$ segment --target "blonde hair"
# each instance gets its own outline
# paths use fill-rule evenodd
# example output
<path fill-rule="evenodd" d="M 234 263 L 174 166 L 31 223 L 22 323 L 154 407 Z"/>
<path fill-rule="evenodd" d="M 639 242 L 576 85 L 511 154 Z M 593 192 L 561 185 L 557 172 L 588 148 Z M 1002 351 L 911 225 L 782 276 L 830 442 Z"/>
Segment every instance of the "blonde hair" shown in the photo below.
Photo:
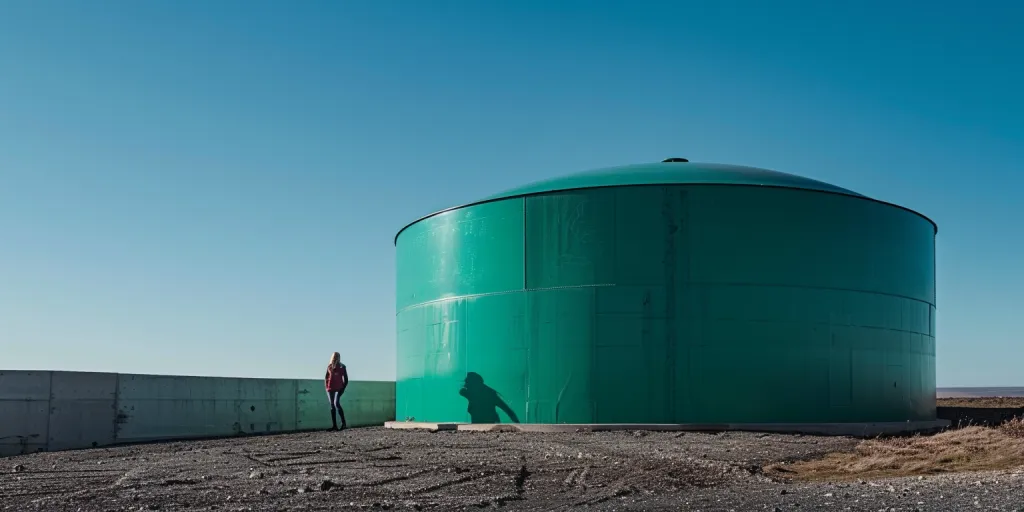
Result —
<path fill-rule="evenodd" d="M 338 352 L 333 352 L 333 353 L 330 360 L 329 367 L 330 368 L 336 367 L 340 362 L 340 353 Z"/>

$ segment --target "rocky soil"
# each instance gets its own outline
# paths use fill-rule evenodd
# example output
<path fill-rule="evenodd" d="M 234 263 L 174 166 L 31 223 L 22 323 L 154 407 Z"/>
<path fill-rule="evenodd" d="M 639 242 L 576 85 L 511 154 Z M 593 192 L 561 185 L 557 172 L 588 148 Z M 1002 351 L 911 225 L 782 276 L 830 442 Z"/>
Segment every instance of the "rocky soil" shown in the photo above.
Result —
<path fill-rule="evenodd" d="M 834 483 L 787 481 L 761 471 L 767 464 L 817 457 L 829 452 L 853 450 L 857 439 L 741 433 L 648 433 L 644 432 L 545 434 L 387 431 L 379 427 L 344 431 L 154 444 L 28 455 L 0 459 L 0 510 L 106 511 L 125 510 L 332 510 L 346 508 L 373 510 L 703 510 L 792 510 L 1024 510 L 1024 471 L 1019 470 Z"/>

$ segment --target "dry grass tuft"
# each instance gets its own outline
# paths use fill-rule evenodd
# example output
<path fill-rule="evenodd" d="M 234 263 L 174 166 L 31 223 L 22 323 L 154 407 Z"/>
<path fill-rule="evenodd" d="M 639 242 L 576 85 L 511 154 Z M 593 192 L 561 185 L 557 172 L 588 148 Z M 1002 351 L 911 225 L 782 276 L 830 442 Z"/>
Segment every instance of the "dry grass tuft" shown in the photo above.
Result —
<path fill-rule="evenodd" d="M 998 409 L 1011 409 L 1024 408 L 1024 397 L 950 397 L 946 398 L 937 398 L 937 407 L 977 408 Z"/>
<path fill-rule="evenodd" d="M 1008 469 L 1024 466 L 1024 419 L 1016 418 L 996 428 L 972 427 L 948 431 L 934 435 L 870 440 L 860 443 L 853 452 L 830 454 L 820 459 L 773 465 L 765 468 L 767 472 L 802 480 L 846 480 L 939 474 L 943 473 Z"/>
<path fill-rule="evenodd" d="M 1024 417 L 1017 417 L 1004 423 L 997 428 L 1003 432 L 1003 433 L 1010 437 L 1020 439 L 1024 439 Z"/>

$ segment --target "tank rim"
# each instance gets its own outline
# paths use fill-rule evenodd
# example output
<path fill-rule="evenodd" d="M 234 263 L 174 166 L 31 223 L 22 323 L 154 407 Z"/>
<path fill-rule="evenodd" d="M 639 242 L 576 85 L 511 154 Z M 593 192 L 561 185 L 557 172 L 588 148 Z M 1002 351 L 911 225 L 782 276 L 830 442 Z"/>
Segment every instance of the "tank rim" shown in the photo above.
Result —
<path fill-rule="evenodd" d="M 938 226 L 931 218 L 911 208 L 861 195 L 796 187 L 775 185 L 728 184 L 706 183 L 695 183 L 691 184 L 681 183 L 669 184 L 625 184 L 579 187 L 486 199 L 447 208 L 422 216 L 402 227 L 395 235 L 392 242 L 397 248 L 397 241 L 400 235 L 410 227 L 429 218 L 459 209 L 495 202 L 571 191 L 607 188 L 645 187 L 668 186 L 695 187 L 743 187 L 797 190 L 804 192 L 834 195 L 869 201 L 896 208 L 913 214 L 927 221 L 933 226 L 934 235 L 938 235 Z"/>

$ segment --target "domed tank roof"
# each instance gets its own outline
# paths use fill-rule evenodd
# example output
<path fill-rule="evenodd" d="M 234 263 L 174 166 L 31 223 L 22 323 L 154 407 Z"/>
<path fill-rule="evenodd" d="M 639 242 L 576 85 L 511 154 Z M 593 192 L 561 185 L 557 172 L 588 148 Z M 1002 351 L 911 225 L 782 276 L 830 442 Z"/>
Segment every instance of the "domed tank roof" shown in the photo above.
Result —
<path fill-rule="evenodd" d="M 797 189 L 844 195 L 882 203 L 912 212 L 924 218 L 934 226 L 937 234 L 937 225 L 929 218 L 910 209 L 868 197 L 846 189 L 823 182 L 787 173 L 752 167 L 707 163 L 692 163 L 683 158 L 669 158 L 659 162 L 604 168 L 572 174 L 535 182 L 501 192 L 470 203 L 442 210 L 420 218 L 403 227 L 395 236 L 394 240 L 396 244 L 399 235 L 408 227 L 422 220 L 447 211 L 492 201 L 559 191 L 616 186 L 676 185 L 731 185 Z"/>
<path fill-rule="evenodd" d="M 865 197 L 852 191 L 822 182 L 786 173 L 751 167 L 706 163 L 692 163 L 680 158 L 670 158 L 658 163 L 649 163 L 598 169 L 535 182 L 490 196 L 481 201 L 490 201 L 513 197 L 576 189 L 615 186 L 698 184 L 764 186 L 802 189 Z"/>

